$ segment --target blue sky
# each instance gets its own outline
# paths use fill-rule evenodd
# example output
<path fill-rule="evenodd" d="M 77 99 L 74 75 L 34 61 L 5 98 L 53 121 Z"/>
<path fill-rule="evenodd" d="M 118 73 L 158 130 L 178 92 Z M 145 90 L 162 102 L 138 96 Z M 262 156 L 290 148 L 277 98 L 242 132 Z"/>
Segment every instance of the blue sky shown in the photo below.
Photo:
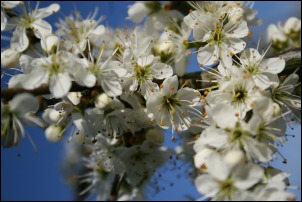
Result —
<path fill-rule="evenodd" d="M 64 147 L 65 141 L 55 144 L 49 143 L 45 138 L 42 130 L 35 128 L 27 128 L 38 148 L 39 153 L 35 154 L 27 138 L 22 141 L 16 148 L 6 149 L 1 148 L 1 200 L 72 200 L 73 194 L 71 190 L 65 183 L 60 172 L 60 168 L 64 153 Z M 263 23 L 261 26 L 253 28 L 254 39 L 257 40 L 260 33 L 265 34 L 267 25 L 271 23 L 283 22 L 289 17 L 295 13 L 300 13 L 301 7 L 301 2 L 290 2 L 256 2 L 254 8 L 259 11 L 258 17 L 262 19 Z M 284 165 L 281 158 L 272 164 L 286 171 L 292 173 L 290 180 L 292 185 L 301 187 L 301 125 L 296 125 L 294 131 L 289 130 L 288 134 L 295 134 L 296 138 L 289 138 L 284 147 L 280 149 L 282 154 L 288 159 L 288 164 Z M 133 25 L 130 21 L 125 19 L 127 15 L 127 6 L 133 2 L 89 2 L 75 2 L 76 7 L 81 12 L 84 17 L 97 6 L 99 7 L 99 13 L 106 16 L 105 22 L 112 27 L 116 27 L 120 26 L 124 27 Z M 180 173 L 188 172 L 183 168 L 176 173 L 165 173 L 164 178 L 175 183 L 171 188 L 167 182 L 166 190 L 149 199 L 158 200 L 186 200 L 184 194 L 189 194 L 197 199 L 199 195 L 191 184 L 182 179 L 178 180 L 176 176 Z M 46 19 L 50 22 L 54 22 L 57 18 L 68 14 L 73 10 L 74 6 L 72 2 L 59 2 L 62 11 Z M 195 56 L 191 56 L 192 61 L 190 71 L 198 70 L 192 67 L 197 67 Z M 301 190 L 294 190 L 298 200 L 301 200 Z M 166 134 L 166 144 L 172 145 L 169 140 L 170 134 Z M 50 5 L 50 2 L 41 2 L 40 7 Z M 2 47 L 8 43 L 1 43 Z M 31 6 L 36 6 L 32 2 Z"/>

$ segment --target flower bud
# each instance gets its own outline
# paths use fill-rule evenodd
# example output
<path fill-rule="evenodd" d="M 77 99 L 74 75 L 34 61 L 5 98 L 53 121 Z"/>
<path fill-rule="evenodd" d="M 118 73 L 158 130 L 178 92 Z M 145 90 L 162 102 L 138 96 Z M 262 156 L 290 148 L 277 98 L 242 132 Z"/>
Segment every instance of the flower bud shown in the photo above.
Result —
<path fill-rule="evenodd" d="M 129 19 L 133 22 L 138 23 L 140 22 L 148 15 L 149 11 L 149 10 L 145 4 L 146 3 L 141 2 L 137 2 L 130 6 L 129 5 L 128 14 L 128 19 Z"/>
<path fill-rule="evenodd" d="M 95 98 L 95 107 L 102 109 L 106 108 L 109 104 L 110 105 L 112 100 L 107 94 L 103 93 L 99 95 Z"/>
<path fill-rule="evenodd" d="M 59 38 L 58 36 L 52 34 L 50 35 L 49 35 L 45 37 L 40 37 L 42 38 L 41 41 L 41 46 L 43 50 L 44 51 L 48 53 L 48 54 L 53 53 L 55 53 L 60 39 Z"/>
<path fill-rule="evenodd" d="M 298 40 L 300 36 L 301 28 L 301 22 L 298 18 L 294 17 L 292 17 L 288 19 L 285 23 L 283 29 L 284 33 L 290 37 L 290 38 L 294 40 Z"/>
<path fill-rule="evenodd" d="M 268 42 L 272 42 L 272 46 L 277 49 L 281 50 L 285 48 L 287 48 L 286 47 L 288 43 L 288 39 L 287 37 L 276 25 L 272 24 L 268 26 L 267 33 L 267 38 Z"/>
<path fill-rule="evenodd" d="M 160 129 L 154 128 L 152 128 L 148 130 L 146 134 L 146 140 L 147 140 L 156 144 L 162 145 L 164 141 L 164 135 Z"/>
<path fill-rule="evenodd" d="M 63 128 L 61 126 L 52 124 L 52 125 L 49 126 L 45 131 L 45 135 L 46 139 L 50 142 L 54 142 L 54 143 L 59 141 L 63 137 L 63 133 L 61 134 Z"/>
<path fill-rule="evenodd" d="M 67 96 L 72 103 L 74 104 L 72 105 L 78 105 L 80 103 L 82 95 L 80 92 L 71 92 L 67 94 Z"/>
<path fill-rule="evenodd" d="M 168 59 L 169 58 L 173 55 L 175 51 L 175 47 L 172 41 L 165 41 L 161 43 L 159 47 L 160 56 Z"/>
<path fill-rule="evenodd" d="M 280 104 L 274 103 L 273 104 L 273 116 L 275 117 L 280 115 L 281 113 L 281 109 L 279 105 Z"/>
<path fill-rule="evenodd" d="M 2 52 L 1 53 L 1 66 L 7 68 L 11 68 L 16 67 L 19 63 L 19 59 L 21 54 L 17 51 L 13 49 L 9 48 L 10 49 L 7 49 Z"/>
<path fill-rule="evenodd" d="M 232 168 L 241 163 L 244 161 L 244 155 L 242 151 L 238 150 L 232 150 L 234 151 L 230 151 L 225 155 L 224 159 L 227 164 Z"/>

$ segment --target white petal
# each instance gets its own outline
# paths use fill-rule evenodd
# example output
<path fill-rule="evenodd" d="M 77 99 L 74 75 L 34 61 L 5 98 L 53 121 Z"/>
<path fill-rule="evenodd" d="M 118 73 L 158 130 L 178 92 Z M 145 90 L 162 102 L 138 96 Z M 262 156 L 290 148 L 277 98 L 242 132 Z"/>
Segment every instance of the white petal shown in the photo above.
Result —
<path fill-rule="evenodd" d="M 209 158 L 206 165 L 207 167 L 207 171 L 211 176 L 220 181 L 222 181 L 228 178 L 231 171 L 229 165 L 225 162 L 224 161 L 220 155 L 216 153 L 213 153 Z"/>
<path fill-rule="evenodd" d="M 89 33 L 88 38 L 93 41 L 96 41 L 99 37 L 105 33 L 105 27 L 102 25 L 100 25 L 97 27 Z"/>
<path fill-rule="evenodd" d="M 257 86 L 264 90 L 268 88 L 269 87 L 271 83 L 267 75 L 265 74 L 260 74 L 256 76 L 253 76 L 254 81 Z"/>
<path fill-rule="evenodd" d="M 93 87 L 96 83 L 96 79 L 95 75 L 94 75 L 86 69 L 85 69 L 77 64 L 75 64 L 73 69 L 73 74 L 75 78 L 75 81 L 81 85 L 83 85 L 89 87 Z"/>
<path fill-rule="evenodd" d="M 159 107 L 163 102 L 163 98 L 161 94 L 159 93 L 154 93 L 154 95 L 149 97 L 146 103 L 147 108 L 148 112 L 153 114 L 156 121 L 161 128 L 167 129 L 172 126 L 169 118 L 169 112 L 162 107 L 160 113 L 159 111 Z M 161 123 L 163 124 L 160 124 Z"/>
<path fill-rule="evenodd" d="M 34 16 L 36 19 L 43 18 L 45 18 L 51 15 L 56 12 L 60 9 L 60 5 L 55 3 L 53 4 L 52 4 L 49 6 L 45 8 L 39 9 L 37 10 Z"/>
<path fill-rule="evenodd" d="M 18 75 L 13 75 L 15 76 L 11 77 L 8 83 L 8 88 L 22 88 L 22 82 L 25 76 L 24 74 L 16 74 Z"/>
<path fill-rule="evenodd" d="M 226 33 L 227 31 L 226 36 L 236 38 L 242 38 L 248 35 L 249 30 L 247 24 L 247 22 L 243 20 L 241 20 L 236 26 L 235 24 L 235 28 L 231 28 L 234 27 L 234 24 L 230 22 L 231 23 L 227 23 L 227 25 L 225 27 Z"/>
<path fill-rule="evenodd" d="M 198 104 L 198 103 L 200 99 L 200 98 L 197 96 L 201 94 L 198 91 L 191 88 L 189 88 L 185 87 L 187 88 L 182 88 L 178 90 L 177 95 L 177 97 L 181 99 L 182 100 L 187 100 L 195 103 L 187 104 L 190 105 L 194 105 Z"/>
<path fill-rule="evenodd" d="M 19 113 L 23 115 L 29 112 L 35 112 L 37 111 L 39 107 L 37 98 L 32 95 L 28 93 L 24 93 L 14 96 L 14 97 L 10 103 L 9 105 L 11 110 Z"/>
<path fill-rule="evenodd" d="M 194 157 L 194 163 L 196 168 L 201 168 L 201 166 L 205 164 L 209 157 L 214 151 L 210 149 L 206 148 L 204 149 L 203 149 L 196 153 L 196 155 Z"/>
<path fill-rule="evenodd" d="M 244 62 L 242 63 L 247 65 L 250 64 L 255 64 L 263 57 L 259 54 L 258 50 L 251 48 L 244 50 L 243 54 L 241 56 L 241 60 Z"/>
<path fill-rule="evenodd" d="M 232 178 L 234 181 L 236 187 L 242 190 L 245 190 L 251 187 L 261 180 L 264 174 L 264 170 L 260 167 L 256 165 L 252 164 L 247 164 L 249 165 L 242 165 L 238 166 L 233 170 L 232 174 Z"/>
<path fill-rule="evenodd" d="M 278 73 L 282 72 L 285 67 L 285 60 L 280 58 L 269 58 L 271 59 L 264 60 L 260 65 L 263 71 L 266 72 L 274 74 L 278 74 Z"/>
<path fill-rule="evenodd" d="M 241 52 L 246 46 L 246 42 L 245 42 L 242 40 L 238 38 L 229 38 L 224 42 L 226 47 L 228 47 L 228 53 L 232 52 L 234 54 Z"/>
<path fill-rule="evenodd" d="M 36 68 L 35 71 L 33 71 L 25 76 L 22 82 L 22 86 L 26 89 L 31 90 L 37 88 L 43 84 L 48 82 L 48 72 L 41 68 Z"/>
<path fill-rule="evenodd" d="M 144 97 L 146 101 L 150 96 L 154 95 L 152 94 L 159 91 L 159 86 L 155 83 L 154 83 L 151 81 L 147 80 L 146 82 L 142 83 L 140 87 L 141 89 L 141 93 Z"/>
<path fill-rule="evenodd" d="M 217 181 L 213 179 L 210 175 L 206 174 L 202 175 L 198 176 L 195 181 L 195 185 L 198 191 L 202 194 L 208 197 L 212 197 L 216 195 L 220 190 L 220 187 Z"/>
<path fill-rule="evenodd" d="M 118 77 L 122 77 L 126 75 L 127 74 L 127 70 L 123 67 L 122 63 L 118 61 L 113 61 L 111 62 L 110 63 L 110 64 L 109 68 L 113 70 L 118 76 Z"/>
<path fill-rule="evenodd" d="M 236 111 L 232 106 L 223 103 L 221 104 L 216 105 L 212 111 L 213 115 L 213 120 L 215 120 L 218 126 L 223 129 L 228 128 L 233 128 L 238 120 L 238 118 L 236 115 Z"/>
<path fill-rule="evenodd" d="M 33 58 L 30 56 L 23 54 L 19 59 L 20 66 L 23 71 L 25 74 L 30 73 L 32 69 L 34 69 L 31 65 L 32 60 L 33 62 Z"/>
<path fill-rule="evenodd" d="M 273 156 L 273 153 L 268 146 L 252 138 L 248 137 L 247 137 L 242 140 L 243 142 L 243 146 L 248 156 L 249 154 L 251 158 L 257 160 L 261 162 L 267 162 L 271 160 Z"/>
<path fill-rule="evenodd" d="M 217 62 L 218 60 L 218 54 L 215 50 L 215 46 L 213 45 L 206 45 L 206 46 L 201 48 L 198 50 L 198 54 L 197 59 L 199 64 L 202 65 L 211 65 Z"/>
<path fill-rule="evenodd" d="M 21 1 L 1 1 L 1 7 L 3 7 L 7 9 L 9 9 L 13 8 L 19 4 L 20 4 Z"/>
<path fill-rule="evenodd" d="M 152 55 L 147 56 L 149 57 L 142 57 L 138 58 L 137 63 L 138 65 L 142 67 L 146 67 L 146 66 L 151 64 L 155 59 L 156 58 Z"/>
<path fill-rule="evenodd" d="M 5 28 L 7 23 L 7 18 L 4 11 L 1 9 L 1 30 L 2 32 Z"/>
<path fill-rule="evenodd" d="M 171 66 L 163 63 L 157 63 L 151 66 L 153 67 L 151 67 L 152 75 L 155 77 L 153 78 L 159 79 L 163 79 L 169 77 L 171 77 L 173 74 L 173 70 Z"/>
<path fill-rule="evenodd" d="M 119 81 L 113 77 L 114 78 L 107 78 L 97 77 L 98 81 L 101 85 L 105 93 L 109 96 L 114 97 L 118 96 L 122 94 L 122 87 Z"/>
<path fill-rule="evenodd" d="M 35 35 L 37 38 L 41 38 L 41 34 L 42 36 L 46 36 L 50 34 L 51 34 L 52 30 L 52 29 L 51 25 L 47 22 L 41 19 L 37 19 L 39 20 L 34 21 L 31 26 L 33 30 Z"/>
<path fill-rule="evenodd" d="M 174 76 L 166 78 L 162 84 L 163 86 L 162 91 L 166 94 L 173 94 L 177 92 L 178 88 L 178 78 L 175 74 Z"/>
<path fill-rule="evenodd" d="M 10 44 L 11 48 L 17 50 L 18 52 L 22 52 L 27 48 L 29 44 L 29 40 L 26 34 L 26 32 L 25 28 L 21 27 L 16 27 L 15 32 L 14 30 L 13 35 L 10 41 Z"/>
<path fill-rule="evenodd" d="M 208 145 L 215 148 L 221 148 L 225 146 L 228 142 L 228 136 L 223 130 L 212 127 L 208 127 L 210 128 L 207 128 L 206 133 L 203 137 L 203 143 L 204 145 Z"/>
<path fill-rule="evenodd" d="M 69 76 L 67 72 L 63 73 L 55 74 L 50 77 L 49 84 L 49 88 L 52 95 L 56 98 L 61 98 L 65 96 L 66 96 L 69 91 L 71 87 L 71 81 Z"/>

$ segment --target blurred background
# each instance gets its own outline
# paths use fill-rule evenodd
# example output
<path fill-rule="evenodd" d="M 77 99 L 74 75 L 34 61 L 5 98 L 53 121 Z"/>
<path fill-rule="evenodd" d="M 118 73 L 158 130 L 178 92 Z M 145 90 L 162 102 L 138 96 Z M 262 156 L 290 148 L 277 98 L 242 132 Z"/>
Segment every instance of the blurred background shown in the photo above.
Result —
<path fill-rule="evenodd" d="M 36 144 L 39 152 L 36 155 L 27 137 L 15 148 L 5 149 L 1 148 L 1 200 L 73 200 L 74 194 L 62 177 L 61 167 L 65 151 L 64 146 L 66 143 L 66 139 L 58 143 L 54 144 L 47 141 L 42 130 L 34 127 L 27 127 L 26 129 Z M 71 13 L 76 8 L 85 17 L 97 7 L 99 8 L 99 15 L 103 15 L 106 17 L 103 24 L 113 27 L 130 27 L 134 25 L 130 20 L 126 20 L 128 6 L 134 2 L 85 2 L 58 2 L 61 6 L 60 12 L 50 16 L 46 20 L 52 24 L 59 18 L 63 18 Z M 276 1 L 272 2 L 255 2 L 254 9 L 258 10 L 258 17 L 263 21 L 262 25 L 251 28 L 253 40 L 257 42 L 260 34 L 266 35 L 267 26 L 272 23 L 285 22 L 287 18 L 294 16 L 301 18 L 301 1 L 289 2 L 290 1 L 283 2 Z M 290 182 L 292 186 L 297 186 L 298 189 L 288 190 L 296 194 L 298 202 L 301 198 L 301 125 L 293 125 L 294 130 L 289 129 L 287 133 L 296 137 L 288 137 L 288 140 L 280 150 L 282 154 L 287 159 L 288 163 L 283 165 L 281 158 L 277 158 L 272 165 L 286 172 L 291 172 Z M 165 172 L 163 177 L 167 182 L 166 189 L 155 195 L 150 192 L 148 196 L 150 200 L 195 200 L 200 196 L 193 185 L 186 179 L 185 175 L 180 176 L 181 173 L 187 173 L 186 167 L 181 167 L 173 172 Z M 196 59 L 196 54 L 190 57 L 190 66 L 189 71 L 198 71 Z M 175 144 L 170 141 L 170 129 L 166 133 L 165 145 L 174 148 Z M 45 7 L 56 1 L 50 1 L 48 2 L 40 2 L 40 7 Z M 8 46 L 8 42 L 1 40 L 1 47 Z M 33 8 L 36 2 L 31 2 Z M 169 185 L 173 182 L 173 187 Z"/>

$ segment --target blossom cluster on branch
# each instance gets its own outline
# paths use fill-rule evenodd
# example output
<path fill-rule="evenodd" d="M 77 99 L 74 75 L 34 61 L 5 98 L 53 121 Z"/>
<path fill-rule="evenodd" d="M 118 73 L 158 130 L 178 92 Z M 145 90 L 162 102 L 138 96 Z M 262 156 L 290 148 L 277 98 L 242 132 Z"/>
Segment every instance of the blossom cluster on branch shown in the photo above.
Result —
<path fill-rule="evenodd" d="M 10 46 L 1 51 L 1 67 L 9 69 L 14 75 L 3 73 L 2 78 L 9 76 L 8 89 L 23 88 L 27 92 L 16 95 L 11 99 L 1 99 L 1 145 L 5 148 L 16 146 L 27 134 L 23 125 L 35 125 L 45 129 L 45 137 L 51 142 L 57 142 L 66 137 L 69 144 L 66 165 L 68 176 L 78 175 L 77 183 L 85 184 L 78 194 L 87 196 L 96 192 L 99 200 L 123 200 L 144 199 L 146 186 L 152 187 L 158 192 L 158 178 L 154 178 L 159 168 L 174 160 L 175 156 L 195 167 L 195 174 L 191 176 L 203 199 L 220 200 L 292 200 L 296 197 L 287 191 L 289 174 L 271 166 L 270 162 L 279 154 L 277 143 L 285 143 L 287 123 L 301 121 L 301 99 L 294 92 L 299 85 L 298 66 L 284 77 L 277 76 L 286 70 L 286 61 L 280 56 L 266 57 L 272 46 L 277 53 L 286 49 L 297 47 L 301 37 L 301 21 L 292 17 L 282 26 L 271 25 L 268 30 L 268 40 L 273 41 L 264 52 L 259 51 L 261 36 L 256 47 L 249 47 L 250 27 L 261 24 L 251 2 L 183 2 L 184 8 L 192 8 L 185 12 L 171 2 L 164 4 L 155 1 L 137 2 L 128 7 L 128 19 L 139 24 L 136 28 L 114 29 L 102 25 L 103 17 L 97 18 L 97 12 L 92 12 L 85 18 L 77 12 L 57 21 L 55 31 L 45 18 L 59 11 L 60 5 L 55 3 L 45 8 L 39 8 L 39 2 L 34 9 L 22 1 L 1 1 L 1 33 L 13 33 L 9 38 Z M 196 82 L 199 86 L 192 87 L 188 81 L 179 82 L 186 75 L 189 55 L 196 55 L 202 75 Z M 171 129 L 171 141 L 183 137 L 187 143 L 173 150 L 165 146 L 162 129 Z M 28 91 L 46 87 L 49 91 L 37 98 Z M 43 113 L 39 113 L 39 103 L 51 99 L 55 103 L 43 108 Z M 76 93 L 71 90 L 74 84 L 84 88 Z"/>

